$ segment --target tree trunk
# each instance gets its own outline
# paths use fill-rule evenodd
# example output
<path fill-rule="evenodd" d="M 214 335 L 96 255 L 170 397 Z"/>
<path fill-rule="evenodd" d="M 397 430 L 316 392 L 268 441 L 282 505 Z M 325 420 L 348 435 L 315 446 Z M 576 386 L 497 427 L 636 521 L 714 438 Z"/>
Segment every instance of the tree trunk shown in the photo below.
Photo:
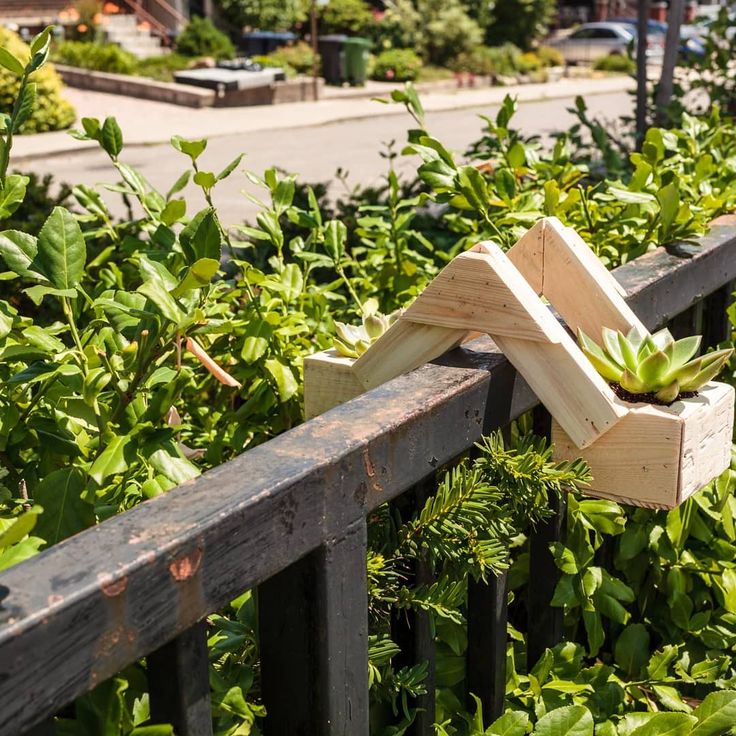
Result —
<path fill-rule="evenodd" d="M 660 80 L 655 100 L 657 121 L 659 125 L 664 125 L 668 122 L 666 109 L 670 102 L 673 91 L 674 75 L 680 44 L 680 32 L 684 11 L 684 0 L 670 0 L 667 19 L 668 23 L 663 62 Z"/>
<path fill-rule="evenodd" d="M 648 90 L 647 85 L 647 61 L 646 57 L 649 5 L 649 0 L 638 0 L 637 34 L 638 38 L 636 50 L 636 78 L 637 82 L 636 99 L 636 148 L 640 149 L 647 127 Z"/>

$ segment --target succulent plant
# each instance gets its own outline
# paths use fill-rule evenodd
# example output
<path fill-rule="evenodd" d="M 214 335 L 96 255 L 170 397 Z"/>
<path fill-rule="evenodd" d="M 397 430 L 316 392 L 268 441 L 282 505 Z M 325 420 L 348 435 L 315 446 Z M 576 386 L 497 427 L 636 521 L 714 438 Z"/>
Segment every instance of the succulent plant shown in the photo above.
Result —
<path fill-rule="evenodd" d="M 598 345 L 581 330 L 577 331 L 581 349 L 599 373 L 610 382 L 618 384 L 630 394 L 654 394 L 657 400 L 667 404 L 672 403 L 682 393 L 696 391 L 717 375 L 733 352 L 731 348 L 716 351 L 694 358 L 701 344 L 701 336 L 693 336 L 675 340 L 669 330 L 664 329 L 652 334 L 641 334 L 635 327 L 626 335 L 613 329 L 602 328 L 602 345 Z"/>
<path fill-rule="evenodd" d="M 346 357 L 357 358 L 361 355 L 380 337 L 384 334 L 400 315 L 400 309 L 388 315 L 382 315 L 376 311 L 364 311 L 362 325 L 358 326 L 347 325 L 341 322 L 335 322 L 337 334 L 334 338 L 334 346 L 338 353 Z"/>

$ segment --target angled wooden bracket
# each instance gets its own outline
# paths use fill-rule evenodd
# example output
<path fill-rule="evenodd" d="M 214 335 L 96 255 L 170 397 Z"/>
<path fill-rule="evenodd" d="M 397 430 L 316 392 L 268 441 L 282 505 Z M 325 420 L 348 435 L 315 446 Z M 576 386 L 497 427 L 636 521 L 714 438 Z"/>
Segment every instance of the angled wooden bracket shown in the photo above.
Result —
<path fill-rule="evenodd" d="M 506 255 L 494 243 L 486 242 L 456 257 L 429 285 L 401 317 L 368 351 L 355 361 L 344 359 L 329 351 L 305 360 L 306 407 L 308 416 L 314 416 L 332 406 L 432 360 L 476 333 L 488 333 L 579 447 L 586 447 L 615 424 L 627 411 L 577 347 L 573 339 L 539 297 L 546 297 L 572 329 L 579 327 L 596 336 L 603 324 L 626 331 L 634 326 L 645 329 L 625 302 L 617 282 L 573 231 L 554 218 L 541 219 Z M 341 390 L 336 392 L 335 374 L 341 374 Z"/>
<path fill-rule="evenodd" d="M 620 286 L 575 231 L 562 225 L 556 218 L 541 219 L 506 254 L 494 243 L 484 242 L 454 258 L 405 311 L 396 323 L 357 360 L 345 358 L 330 350 L 305 359 L 305 410 L 309 418 L 433 359 L 478 333 L 489 334 L 553 416 L 553 439 L 558 447 L 557 457 L 587 457 L 581 450 L 590 447 L 594 477 L 598 472 L 605 481 L 595 484 L 595 495 L 615 497 L 643 505 L 672 507 L 728 466 L 733 409 L 733 388 L 711 383 L 698 403 L 678 402 L 672 408 L 624 403 L 593 367 L 549 307 L 553 306 L 571 330 L 581 329 L 596 339 L 604 326 L 627 332 L 635 326 L 643 335 L 647 330 L 626 303 Z M 647 456 L 647 438 L 653 436 L 660 445 Z M 629 495 L 618 490 L 623 465 Z M 704 422 L 718 425 L 698 434 L 694 425 Z M 623 458 L 634 437 L 640 446 Z"/>

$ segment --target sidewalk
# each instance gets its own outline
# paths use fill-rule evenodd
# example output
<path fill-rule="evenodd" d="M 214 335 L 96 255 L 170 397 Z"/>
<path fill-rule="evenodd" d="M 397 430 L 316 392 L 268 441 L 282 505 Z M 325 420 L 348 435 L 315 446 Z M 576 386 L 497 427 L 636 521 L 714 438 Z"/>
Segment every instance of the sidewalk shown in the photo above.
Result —
<path fill-rule="evenodd" d="M 257 131 L 285 130 L 351 120 L 405 114 L 403 105 L 382 105 L 370 99 L 345 97 L 332 97 L 318 101 L 237 108 L 210 108 L 196 109 L 71 88 L 66 88 L 65 95 L 74 104 L 79 117 L 104 117 L 114 114 L 122 128 L 127 146 L 138 146 L 166 142 L 174 133 L 187 138 L 210 138 L 251 133 Z M 498 105 L 508 93 L 522 101 L 530 101 L 602 94 L 633 89 L 634 81 L 625 75 L 593 79 L 567 79 L 541 84 L 463 89 L 422 94 L 422 101 L 428 113 L 458 109 Z M 65 131 L 15 137 L 13 156 L 15 162 L 64 154 L 96 146 L 96 143 L 75 140 Z M 387 98 L 392 86 L 386 84 L 380 88 Z"/>

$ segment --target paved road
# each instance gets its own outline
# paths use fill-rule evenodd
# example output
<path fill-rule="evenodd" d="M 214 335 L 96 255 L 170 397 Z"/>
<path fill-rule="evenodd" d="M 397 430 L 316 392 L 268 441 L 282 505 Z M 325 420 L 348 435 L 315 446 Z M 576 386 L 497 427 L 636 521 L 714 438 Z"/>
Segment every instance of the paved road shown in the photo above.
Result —
<path fill-rule="evenodd" d="M 238 153 L 246 152 L 243 167 L 260 174 L 272 164 L 295 173 L 305 182 L 329 182 L 333 193 L 344 186 L 334 178 L 338 167 L 348 172 L 348 185 L 378 185 L 386 170 L 386 162 L 380 155 L 383 143 L 395 140 L 399 149 L 406 138 L 407 129 L 413 127 L 409 115 L 388 115 L 377 117 L 288 130 L 258 131 L 240 135 L 228 135 L 212 139 L 200 162 L 205 167 L 218 171 Z M 91 184 L 113 181 L 115 177 L 105 156 L 95 151 L 82 151 L 31 162 L 25 166 L 40 173 L 53 172 L 59 180 Z M 451 149 L 460 152 L 480 136 L 483 122 L 478 115 L 494 115 L 498 106 L 428 113 L 429 131 Z M 138 169 L 156 186 L 166 191 L 185 167 L 186 159 L 166 144 L 129 148 L 123 159 Z M 546 136 L 567 126 L 574 120 L 566 109 L 572 105 L 572 98 L 521 103 L 514 124 L 527 134 Z M 238 223 L 252 215 L 255 207 L 242 194 L 243 189 L 255 191 L 243 174 L 236 172 L 216 190 L 215 199 L 225 223 Z M 589 95 L 587 102 L 592 113 L 609 120 L 632 111 L 632 97 L 624 92 Z M 411 172 L 417 160 L 403 157 L 396 166 L 400 171 Z M 114 210 L 119 210 L 117 194 L 105 193 L 105 198 Z M 194 206 L 198 194 L 192 194 L 190 206 Z"/>

